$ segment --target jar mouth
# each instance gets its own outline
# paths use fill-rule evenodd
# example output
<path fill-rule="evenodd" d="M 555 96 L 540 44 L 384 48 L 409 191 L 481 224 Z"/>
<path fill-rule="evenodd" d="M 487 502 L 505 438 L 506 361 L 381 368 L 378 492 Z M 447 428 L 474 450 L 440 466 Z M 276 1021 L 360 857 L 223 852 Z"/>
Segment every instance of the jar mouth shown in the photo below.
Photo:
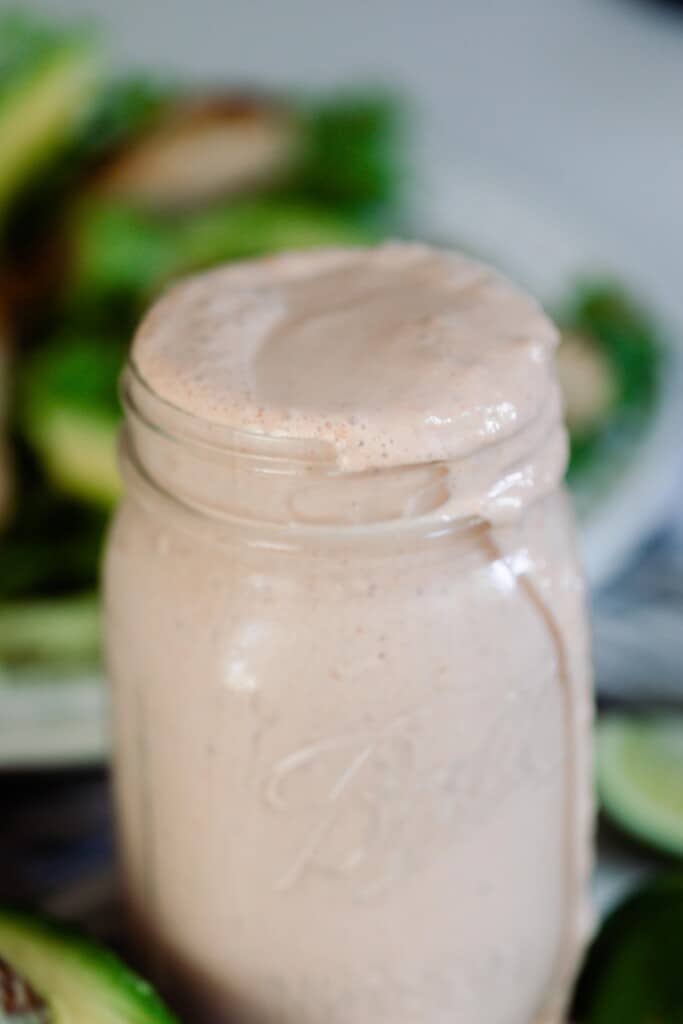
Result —
<path fill-rule="evenodd" d="M 555 489 L 563 476 L 567 458 L 567 443 L 557 391 L 552 389 L 538 417 L 515 434 L 458 459 L 406 464 L 351 471 L 340 468 L 333 445 L 326 440 L 271 436 L 207 421 L 172 404 L 154 391 L 131 359 L 121 378 L 121 398 L 126 414 L 123 441 L 123 457 L 151 487 L 176 502 L 205 516 L 287 529 L 362 529 L 422 523 L 430 529 L 474 522 L 500 522 L 517 518 L 526 506 Z"/>
<path fill-rule="evenodd" d="M 204 420 L 195 414 L 181 408 L 158 394 L 141 373 L 133 358 L 127 361 L 119 382 L 119 394 L 125 413 L 145 422 L 149 428 L 170 439 L 200 447 L 224 457 L 252 457 L 272 460 L 283 465 L 290 463 L 293 470 L 302 465 L 316 465 L 322 470 L 327 467 L 331 472 L 338 468 L 335 449 L 330 442 L 316 438 L 297 438 L 266 434 Z"/>
<path fill-rule="evenodd" d="M 131 362 L 121 378 L 121 398 L 126 414 L 123 441 L 123 456 L 151 486 L 174 499 L 205 514 L 281 526 L 324 527 L 366 526 L 423 517 L 435 513 L 447 499 L 447 468 L 442 462 L 372 469 L 350 473 L 339 468 L 332 446 L 327 441 L 271 437 L 220 425 L 209 424 L 158 397 Z"/>

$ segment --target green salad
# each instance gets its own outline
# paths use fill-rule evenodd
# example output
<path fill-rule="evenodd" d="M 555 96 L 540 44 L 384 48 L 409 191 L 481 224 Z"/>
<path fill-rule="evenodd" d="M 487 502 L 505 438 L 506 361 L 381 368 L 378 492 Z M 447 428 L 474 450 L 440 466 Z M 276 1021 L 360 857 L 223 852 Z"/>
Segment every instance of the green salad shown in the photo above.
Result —
<path fill-rule="evenodd" d="M 369 243 L 385 237 L 416 234 L 409 220 L 407 113 L 395 96 L 377 89 L 324 96 L 273 96 L 226 87 L 199 89 L 150 75 L 119 76 L 111 70 L 99 32 L 90 25 L 56 25 L 19 10 L 0 16 L 0 526 L 0 674 L 34 664 L 87 666 L 97 659 L 97 618 L 93 610 L 100 549 L 109 514 L 120 491 L 114 443 L 120 416 L 116 383 L 135 324 L 156 293 L 176 277 L 226 261 L 300 247 Z M 649 316 L 612 282 L 588 282 L 569 289 L 558 313 L 564 332 L 560 363 L 572 438 L 571 481 L 600 464 L 601 453 L 615 435 L 640 429 L 656 398 L 660 344 Z"/>

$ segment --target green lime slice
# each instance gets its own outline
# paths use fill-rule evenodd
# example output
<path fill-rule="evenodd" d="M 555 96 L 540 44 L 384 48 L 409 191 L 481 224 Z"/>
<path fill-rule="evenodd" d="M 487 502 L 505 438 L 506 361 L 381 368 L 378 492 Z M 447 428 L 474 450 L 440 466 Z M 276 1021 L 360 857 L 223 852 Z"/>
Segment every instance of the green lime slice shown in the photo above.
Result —
<path fill-rule="evenodd" d="M 611 819 L 632 835 L 663 851 L 683 857 L 683 715 L 672 713 L 659 713 L 645 717 L 634 717 L 622 715 L 608 715 L 599 723 L 597 741 L 597 777 L 598 791 L 604 810 Z"/>

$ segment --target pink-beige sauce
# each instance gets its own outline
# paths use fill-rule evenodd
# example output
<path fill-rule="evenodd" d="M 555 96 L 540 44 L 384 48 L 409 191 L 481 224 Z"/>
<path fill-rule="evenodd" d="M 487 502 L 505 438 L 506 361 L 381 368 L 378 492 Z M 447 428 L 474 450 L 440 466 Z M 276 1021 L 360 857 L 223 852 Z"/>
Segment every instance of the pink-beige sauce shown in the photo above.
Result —
<path fill-rule="evenodd" d="M 111 532 L 106 571 L 107 628 L 116 722 L 116 785 L 126 896 L 159 980 L 208 1024 L 559 1024 L 586 931 L 591 812 L 589 750 L 591 703 L 583 593 L 567 502 L 560 488 L 567 450 L 554 367 L 555 329 L 532 300 L 488 268 L 453 253 L 395 243 L 368 250 L 330 250 L 284 255 L 220 269 L 180 284 L 159 301 L 137 332 L 125 385 L 128 421 L 123 447 L 128 493 Z"/>

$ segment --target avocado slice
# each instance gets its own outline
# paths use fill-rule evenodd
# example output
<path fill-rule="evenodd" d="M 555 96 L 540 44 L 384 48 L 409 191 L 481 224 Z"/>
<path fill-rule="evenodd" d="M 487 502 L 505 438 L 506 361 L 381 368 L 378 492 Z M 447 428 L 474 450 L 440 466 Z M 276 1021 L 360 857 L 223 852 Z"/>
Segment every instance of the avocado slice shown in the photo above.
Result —
<path fill-rule="evenodd" d="M 104 339 L 73 335 L 49 343 L 29 364 L 25 371 L 23 413 L 22 420 L 27 438 L 34 448 L 51 480 L 63 492 L 92 504 L 108 508 L 114 504 L 120 494 L 120 482 L 116 461 L 116 437 L 119 420 L 119 410 L 116 390 L 119 371 L 123 360 L 124 346 Z"/>
<path fill-rule="evenodd" d="M 61 491 L 90 503 L 109 507 L 114 505 L 120 494 L 121 486 L 116 457 L 116 445 L 118 418 L 103 414 L 96 410 L 88 412 L 55 403 L 44 409 L 33 427 L 32 437 L 45 469 L 52 481 Z"/>
<path fill-rule="evenodd" d="M 0 1020 L 16 1020 L 18 1024 L 120 1024 L 178 1024 L 177 1020 L 163 1004 L 149 985 L 133 973 L 114 955 L 65 927 L 22 913 L 4 910 L 0 912 L 0 958 L 14 973 L 22 991 L 18 998 L 31 1016 L 5 1016 L 5 1009 L 0 1002 Z"/>
<path fill-rule="evenodd" d="M 21 188 L 74 138 L 95 101 L 100 73 L 99 51 L 90 32 L 81 29 L 57 30 L 24 13 L 13 12 L 0 17 L 0 189 L 0 220 Z"/>
<path fill-rule="evenodd" d="M 14 667 L 41 664 L 72 666 L 96 664 L 99 658 L 100 646 L 100 620 L 98 603 L 94 593 L 63 598 L 0 603 L 0 665 Z"/>
<path fill-rule="evenodd" d="M 0 1021 L 16 1024 L 48 1024 L 47 1009 L 44 1002 L 25 980 L 15 973 L 10 966 L 0 959 Z"/>

